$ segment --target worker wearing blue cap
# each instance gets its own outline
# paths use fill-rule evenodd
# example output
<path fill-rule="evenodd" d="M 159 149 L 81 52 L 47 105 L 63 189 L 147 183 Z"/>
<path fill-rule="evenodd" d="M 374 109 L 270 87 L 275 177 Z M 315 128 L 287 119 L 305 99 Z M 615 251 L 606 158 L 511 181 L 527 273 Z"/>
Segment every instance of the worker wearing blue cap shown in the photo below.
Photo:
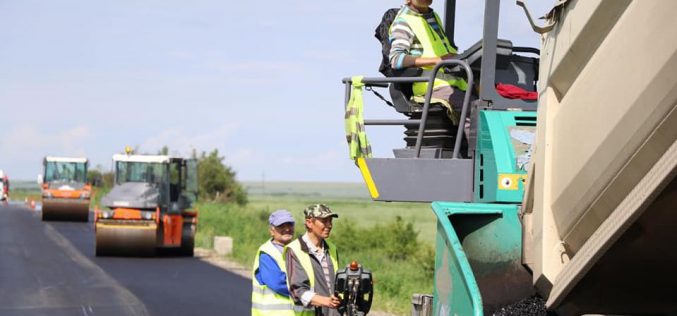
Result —
<path fill-rule="evenodd" d="M 259 247 L 254 261 L 252 283 L 253 283 L 252 298 L 252 315 L 283 315 L 294 316 L 294 304 L 290 297 L 287 281 L 285 262 L 283 255 L 283 248 L 292 241 L 294 233 L 294 219 L 289 211 L 282 209 L 274 212 L 269 216 L 269 231 L 271 238 Z"/>

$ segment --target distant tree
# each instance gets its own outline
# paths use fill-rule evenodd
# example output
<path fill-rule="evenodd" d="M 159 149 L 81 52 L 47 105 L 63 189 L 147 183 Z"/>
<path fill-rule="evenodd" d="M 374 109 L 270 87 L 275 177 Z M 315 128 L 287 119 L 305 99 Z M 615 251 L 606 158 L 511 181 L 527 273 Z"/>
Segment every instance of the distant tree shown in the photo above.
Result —
<path fill-rule="evenodd" d="M 198 160 L 198 174 L 200 194 L 202 198 L 218 201 L 227 202 L 234 202 L 240 205 L 245 205 L 248 201 L 246 191 L 235 179 L 236 173 L 228 166 L 223 163 L 225 158 L 219 155 L 218 151 L 216 148 L 208 154 L 203 151 Z"/>
<path fill-rule="evenodd" d="M 98 170 L 88 170 L 87 173 L 87 182 L 94 186 L 101 186 L 103 180 L 102 177 L 101 172 Z"/>
<path fill-rule="evenodd" d="M 96 187 L 106 187 L 110 188 L 113 184 L 114 178 L 113 172 L 109 172 L 103 171 L 103 167 L 101 165 L 97 165 L 94 169 L 89 169 L 87 173 L 88 182 L 92 185 Z"/>
<path fill-rule="evenodd" d="M 167 145 L 166 145 L 161 148 L 161 150 L 157 153 L 160 155 L 168 155 L 169 153 L 169 149 Z"/>

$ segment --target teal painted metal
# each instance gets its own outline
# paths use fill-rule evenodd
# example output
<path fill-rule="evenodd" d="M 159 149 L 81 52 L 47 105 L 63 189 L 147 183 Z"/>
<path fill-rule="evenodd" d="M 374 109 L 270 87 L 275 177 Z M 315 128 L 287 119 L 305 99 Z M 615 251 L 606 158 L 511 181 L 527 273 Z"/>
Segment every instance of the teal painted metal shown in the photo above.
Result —
<path fill-rule="evenodd" d="M 483 315 L 485 310 L 491 311 L 503 305 L 530 295 L 531 289 L 530 277 L 521 266 L 522 237 L 517 204 L 497 204 L 434 202 L 432 207 L 437 219 L 434 301 L 434 315 Z"/>
<path fill-rule="evenodd" d="M 498 202 L 518 203 L 522 201 L 524 181 L 526 177 L 526 165 L 517 163 L 523 161 L 529 153 L 529 146 L 520 141 L 520 136 L 533 136 L 535 132 L 536 118 L 536 112 L 510 111 L 481 111 L 479 115 L 479 123 L 476 154 L 475 155 L 475 176 L 474 201 L 487 203 Z"/>

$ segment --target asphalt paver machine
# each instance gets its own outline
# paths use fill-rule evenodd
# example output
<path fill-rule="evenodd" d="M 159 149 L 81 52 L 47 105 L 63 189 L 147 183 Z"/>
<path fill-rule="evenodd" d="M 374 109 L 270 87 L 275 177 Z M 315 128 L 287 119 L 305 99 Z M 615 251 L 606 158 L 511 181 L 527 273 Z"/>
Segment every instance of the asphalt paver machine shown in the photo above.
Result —
<path fill-rule="evenodd" d="M 456 126 L 448 119 L 443 108 L 432 103 L 430 88 L 422 104 L 411 101 L 412 82 L 433 82 L 435 75 L 423 76 L 415 72 L 403 72 L 401 76 L 384 78 L 344 77 L 348 118 L 363 89 L 389 88 L 393 108 L 407 118 L 400 120 L 363 120 L 364 125 L 404 125 L 406 147 L 393 150 L 394 158 L 371 157 L 366 150 L 354 159 L 374 201 L 430 202 L 437 221 L 434 287 L 431 310 L 433 315 L 545 314 L 547 309 L 565 316 L 589 313 L 620 314 L 674 314 L 677 310 L 671 269 L 677 258 L 665 245 L 675 240 L 674 211 L 677 146 L 675 123 L 675 76 L 666 75 L 677 68 L 677 42 L 673 34 L 662 35 L 676 27 L 668 12 L 674 12 L 674 2 L 558 0 L 547 18 L 549 25 L 540 27 L 530 20 L 533 30 L 542 34 L 545 50 L 542 55 L 538 48 L 514 47 L 510 41 L 497 38 L 500 0 L 485 0 L 484 7 L 483 38 L 454 60 L 441 61 L 432 72 L 449 71 L 464 76 L 478 100 L 466 97 Z M 497 84 L 507 84 L 542 93 L 538 102 L 509 98 L 497 91 Z M 445 1 L 445 31 L 453 44 L 455 0 Z M 619 54 L 628 43 L 627 35 L 641 43 L 646 56 L 655 56 L 650 63 L 633 51 Z M 630 85 L 623 75 L 629 72 L 644 79 Z M 652 42 L 648 34 L 661 34 L 662 41 Z M 617 89 L 627 83 L 628 89 Z"/>
<path fill-rule="evenodd" d="M 115 181 L 112 190 L 102 198 L 101 204 L 107 209 L 96 210 L 95 222 L 96 256 L 120 255 L 139 256 L 152 256 L 159 252 L 187 256 L 193 256 L 194 239 L 197 222 L 197 212 L 191 209 L 198 196 L 197 163 L 196 159 L 186 159 L 160 155 L 115 154 L 113 158 L 115 174 Z"/>
<path fill-rule="evenodd" d="M 421 76 L 414 69 L 397 77 L 379 78 L 362 78 L 362 83 L 369 88 L 383 87 L 389 89 L 394 109 L 405 116 L 406 120 L 364 120 L 364 125 L 400 125 L 405 127 L 404 137 L 407 147 L 393 150 L 395 158 L 358 157 L 356 161 L 373 199 L 379 201 L 433 202 L 432 207 L 438 221 L 437 231 L 434 306 L 434 315 L 460 314 L 469 316 L 475 311 L 492 311 L 533 294 L 529 274 L 521 265 L 521 228 L 518 217 L 518 205 L 521 201 L 530 145 L 533 141 L 536 123 L 536 102 L 502 97 L 494 87 L 499 83 L 515 85 L 529 91 L 535 91 L 538 65 L 538 49 L 513 46 L 510 41 L 497 39 L 499 1 L 485 1 L 484 38 L 459 55 L 459 59 L 443 61 L 434 68 L 433 73 L 444 71 L 453 72 L 466 78 L 469 87 L 458 122 L 471 121 L 469 133 L 464 132 L 465 123 L 453 124 L 442 105 L 431 104 L 431 89 L 428 90 L 423 104 L 412 101 L 411 86 L 413 82 L 432 82 L 434 76 Z M 447 35 L 453 43 L 455 1 L 447 1 L 445 15 Z M 352 78 L 345 78 L 347 105 L 355 91 Z M 478 90 L 480 95 L 473 101 L 469 92 Z"/>
<path fill-rule="evenodd" d="M 79 221 L 87 222 L 89 218 L 90 202 L 92 191 L 91 185 L 87 183 L 87 172 L 88 162 L 87 158 L 59 157 L 48 156 L 43 159 L 43 173 L 40 178 L 42 202 L 42 220 L 56 220 Z"/>

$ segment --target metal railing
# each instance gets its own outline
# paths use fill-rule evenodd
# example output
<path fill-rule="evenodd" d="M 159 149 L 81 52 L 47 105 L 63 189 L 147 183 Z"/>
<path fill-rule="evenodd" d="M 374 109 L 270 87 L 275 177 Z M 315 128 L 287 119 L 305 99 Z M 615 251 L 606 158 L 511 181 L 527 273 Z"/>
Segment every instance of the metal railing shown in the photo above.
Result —
<path fill-rule="evenodd" d="M 449 60 L 444 60 L 436 64 L 429 76 L 417 77 L 387 77 L 383 78 L 367 77 L 361 79 L 365 86 L 379 87 L 386 88 L 391 84 L 396 83 L 405 83 L 428 82 L 421 117 L 420 119 L 402 120 L 365 120 L 364 125 L 418 125 L 419 129 L 417 135 L 415 148 L 416 154 L 415 158 L 420 158 L 423 135 L 426 126 L 429 108 L 436 75 L 441 68 L 447 66 L 459 66 L 465 70 L 467 77 L 467 84 L 468 90 L 465 94 L 454 145 L 452 159 L 458 159 L 464 128 L 472 86 L 474 82 L 472 70 L 468 64 L 462 60 L 453 59 Z M 341 81 L 345 84 L 345 106 L 347 106 L 351 96 L 352 78 L 345 78 Z"/>

